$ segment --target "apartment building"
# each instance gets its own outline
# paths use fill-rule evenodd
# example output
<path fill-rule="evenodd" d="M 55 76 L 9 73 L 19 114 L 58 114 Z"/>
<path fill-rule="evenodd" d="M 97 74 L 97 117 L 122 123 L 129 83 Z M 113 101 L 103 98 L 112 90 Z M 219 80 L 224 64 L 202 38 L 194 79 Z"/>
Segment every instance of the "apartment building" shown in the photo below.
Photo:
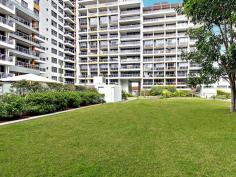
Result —
<path fill-rule="evenodd" d="M 15 26 L 14 22 L 9 17 L 15 14 L 15 8 L 13 4 L 8 1 L 2 0 L 0 0 L 0 78 L 10 76 L 9 71 L 10 66 L 12 66 L 14 65 L 14 61 L 12 56 L 10 56 L 10 49 L 14 49 L 15 47 L 15 41 L 10 38 L 10 33 L 15 31 Z"/>
<path fill-rule="evenodd" d="M 76 17 L 78 21 L 77 40 L 77 51 L 78 61 L 77 70 L 78 84 L 93 84 L 93 76 L 104 76 L 108 84 L 120 84 L 124 90 L 136 93 L 143 89 L 147 89 L 155 85 L 174 85 L 180 88 L 187 88 L 186 79 L 189 73 L 196 73 L 200 69 L 199 65 L 187 62 L 181 60 L 180 54 L 184 51 L 188 51 L 194 48 L 195 42 L 189 38 L 186 34 L 187 29 L 193 26 L 185 16 L 176 14 L 175 8 L 181 6 L 180 4 L 159 3 L 151 7 L 143 7 L 143 2 L 140 0 L 83 0 L 77 2 L 78 12 Z"/>
<path fill-rule="evenodd" d="M 68 84 L 75 84 L 76 75 L 75 74 L 76 66 L 75 68 L 76 60 L 76 56 L 75 54 L 76 50 L 75 41 L 76 37 L 75 30 L 76 29 L 75 18 L 76 11 L 75 0 L 53 0 L 43 1 L 41 0 L 40 3 L 41 10 L 39 14 L 40 14 L 40 23 L 39 28 L 42 35 L 46 37 L 45 43 L 43 44 L 45 48 L 46 52 L 42 55 L 46 62 L 44 66 L 46 72 L 42 75 L 54 80 Z"/>
<path fill-rule="evenodd" d="M 40 37 L 38 25 L 39 23 L 39 5 L 37 1 L 29 0 L 17 0 L 13 1 L 9 0 L 0 0 L 0 15 L 1 23 L 0 21 L 1 42 L 0 49 L 1 47 L 0 66 L 0 78 L 15 75 L 25 74 L 29 73 L 33 73 L 39 75 L 44 71 L 41 68 L 41 64 L 45 62 L 40 59 L 40 54 L 45 52 L 41 45 L 45 41 Z"/>

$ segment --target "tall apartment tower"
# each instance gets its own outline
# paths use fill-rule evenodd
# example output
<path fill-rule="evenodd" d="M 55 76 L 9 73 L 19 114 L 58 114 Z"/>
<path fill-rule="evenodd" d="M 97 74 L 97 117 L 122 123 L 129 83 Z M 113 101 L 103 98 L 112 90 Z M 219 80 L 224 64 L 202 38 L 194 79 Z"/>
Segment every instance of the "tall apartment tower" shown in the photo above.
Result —
<path fill-rule="evenodd" d="M 43 68 L 41 71 L 41 64 L 45 62 L 41 60 L 40 55 L 44 51 L 41 45 L 44 42 L 39 33 L 39 5 L 37 1 L 29 0 L 13 0 L 15 1 L 7 0 L 0 0 L 0 17 L 1 21 L 0 24 L 1 42 L 0 49 L 1 53 L 0 66 L 0 78 L 9 76 L 16 75 L 31 73 L 39 75 L 43 72 Z"/>
<path fill-rule="evenodd" d="M 44 68 L 46 69 L 44 76 L 57 81 L 68 84 L 75 84 L 76 69 L 75 64 L 76 66 L 76 56 L 75 54 L 76 50 L 75 41 L 76 37 L 75 30 L 76 29 L 75 18 L 76 11 L 75 0 L 41 0 L 40 3 L 41 10 L 40 13 L 40 33 L 46 37 L 46 41 L 44 44 L 46 51 L 44 54 L 45 62 Z"/>
<path fill-rule="evenodd" d="M 0 78 L 11 76 L 11 74 L 9 74 L 9 68 L 14 65 L 14 61 L 12 56 L 10 56 L 10 49 L 14 49 L 15 47 L 15 41 L 11 39 L 10 38 L 10 33 L 15 31 L 15 26 L 14 22 L 9 17 L 15 14 L 15 6 L 9 1 L 0 1 Z"/>
<path fill-rule="evenodd" d="M 199 65 L 189 63 L 181 60 L 180 55 L 182 51 L 187 51 L 194 47 L 194 41 L 190 40 L 186 33 L 188 28 L 193 26 L 186 17 L 177 14 L 175 10 L 181 4 L 172 4 L 164 3 L 156 4 L 151 7 L 143 7 L 143 2 L 140 0 L 85 0 L 77 2 L 78 11 L 77 18 L 77 44 L 78 48 L 77 51 L 78 61 L 77 70 L 78 84 L 92 84 L 94 76 L 104 76 L 108 84 L 117 84 L 121 85 L 123 89 L 129 92 L 138 92 L 142 89 L 147 89 L 155 85 L 174 85 L 180 88 L 187 88 L 186 81 L 187 75 L 191 72 L 196 72 L 200 69 Z"/>

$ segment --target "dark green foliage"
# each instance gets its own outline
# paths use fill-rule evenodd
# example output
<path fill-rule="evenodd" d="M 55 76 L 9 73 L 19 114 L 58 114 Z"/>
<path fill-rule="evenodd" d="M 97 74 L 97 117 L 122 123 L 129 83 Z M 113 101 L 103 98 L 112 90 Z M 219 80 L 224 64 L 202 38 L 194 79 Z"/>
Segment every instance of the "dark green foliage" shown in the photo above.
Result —
<path fill-rule="evenodd" d="M 47 91 L 43 92 L 32 92 L 23 97 L 24 96 L 15 95 L 9 94 L 11 95 L 5 95 L 0 101 L 0 118 L 4 118 L 19 117 L 23 114 L 30 115 L 38 115 L 43 114 L 50 113 L 71 108 L 76 108 L 80 107 L 80 105 L 84 106 L 93 104 L 104 103 L 103 95 L 93 91 L 75 92 L 77 91 Z"/>
<path fill-rule="evenodd" d="M 231 88 L 231 93 L 232 97 L 231 102 L 231 112 L 236 112 L 236 69 L 236 35 L 235 31 L 236 17 L 236 4 L 235 0 L 184 0 L 183 7 L 180 11 L 189 18 L 192 22 L 196 24 L 200 24 L 200 26 L 189 30 L 189 34 L 191 38 L 196 39 L 196 50 L 182 55 L 182 59 L 189 60 L 190 62 L 197 63 L 201 64 L 202 67 L 199 74 L 204 84 L 212 83 L 218 81 L 222 77 L 227 78 L 230 84 Z"/>
<path fill-rule="evenodd" d="M 79 92 L 79 94 L 81 98 L 81 105 L 85 106 L 88 105 L 96 104 L 100 103 L 104 103 L 103 97 L 104 96 L 96 92 L 91 91 L 93 92 Z"/>
<path fill-rule="evenodd" d="M 18 95 L 12 94 L 7 94 L 3 96 L 1 100 L 0 98 L 0 118 L 16 118 L 22 115 L 24 111 L 25 105 L 25 101 L 24 97 Z"/>

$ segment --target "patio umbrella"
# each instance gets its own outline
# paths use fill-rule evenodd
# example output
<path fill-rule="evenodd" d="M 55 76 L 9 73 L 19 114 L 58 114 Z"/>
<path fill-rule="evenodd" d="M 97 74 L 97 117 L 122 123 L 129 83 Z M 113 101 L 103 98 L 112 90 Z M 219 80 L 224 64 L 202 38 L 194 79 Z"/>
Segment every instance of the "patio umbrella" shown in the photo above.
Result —
<path fill-rule="evenodd" d="M 46 83 L 59 83 L 56 81 L 52 80 L 45 77 L 40 76 L 33 74 L 24 74 L 26 75 L 22 75 L 10 77 L 6 78 L 0 79 L 0 81 L 5 82 L 15 82 L 24 80 L 29 81 L 39 82 Z"/>

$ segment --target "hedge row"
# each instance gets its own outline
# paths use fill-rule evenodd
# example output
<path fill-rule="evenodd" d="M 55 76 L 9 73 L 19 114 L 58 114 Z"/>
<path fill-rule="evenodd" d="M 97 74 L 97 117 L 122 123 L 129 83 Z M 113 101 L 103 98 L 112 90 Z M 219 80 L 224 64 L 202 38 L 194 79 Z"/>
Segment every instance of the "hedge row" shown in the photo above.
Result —
<path fill-rule="evenodd" d="M 18 118 L 23 115 L 37 115 L 55 112 L 57 111 L 64 110 L 72 108 L 77 108 L 81 106 L 96 104 L 104 102 L 103 97 L 101 94 L 92 91 L 88 92 L 65 91 L 48 91 L 46 92 L 29 93 L 25 96 L 14 95 L 12 94 L 4 95 L 0 103 L 0 118 L 5 119 Z"/>
<path fill-rule="evenodd" d="M 192 96 L 192 92 L 188 90 L 177 90 L 175 86 L 155 86 L 150 89 L 152 90 L 142 90 L 141 93 L 142 96 L 160 96 L 162 98 L 179 97 L 190 97 Z"/>

